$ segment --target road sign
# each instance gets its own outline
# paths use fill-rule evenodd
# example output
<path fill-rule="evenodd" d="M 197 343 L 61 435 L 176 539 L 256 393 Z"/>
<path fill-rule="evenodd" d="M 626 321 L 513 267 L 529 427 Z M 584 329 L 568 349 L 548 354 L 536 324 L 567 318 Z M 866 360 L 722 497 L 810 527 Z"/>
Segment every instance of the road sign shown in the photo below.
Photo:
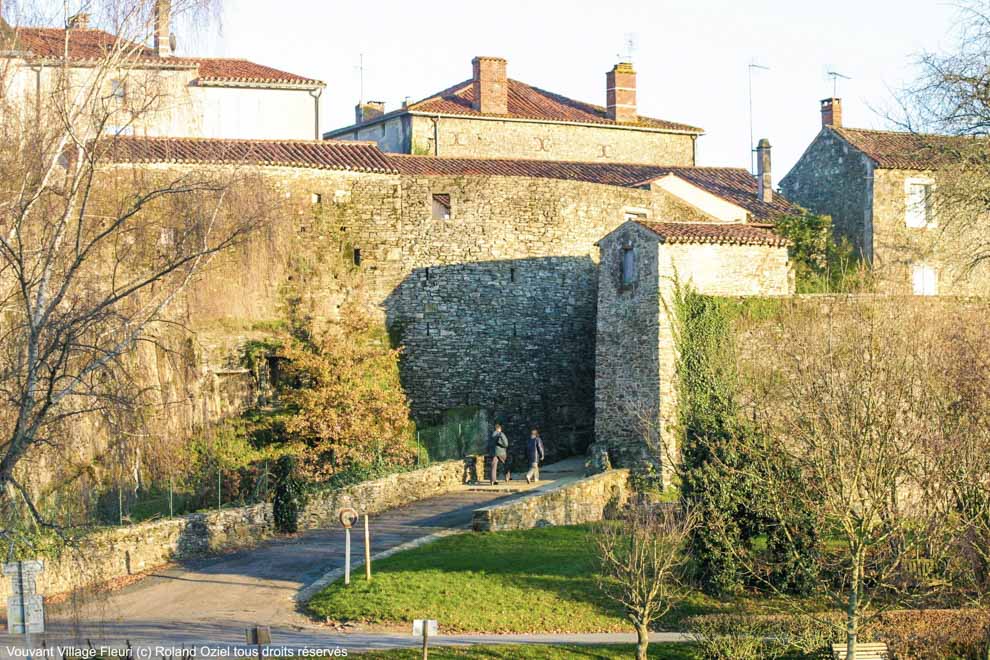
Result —
<path fill-rule="evenodd" d="M 436 620 L 424 620 L 418 619 L 413 621 L 413 636 L 424 636 L 424 624 L 426 627 L 426 635 L 431 636 L 436 636 L 438 628 Z"/>
<path fill-rule="evenodd" d="M 45 633 L 43 597 L 39 595 L 30 595 L 23 598 L 16 596 L 8 597 L 7 606 L 8 634 Z M 24 618 L 27 617 L 27 626 L 25 630 Z"/>

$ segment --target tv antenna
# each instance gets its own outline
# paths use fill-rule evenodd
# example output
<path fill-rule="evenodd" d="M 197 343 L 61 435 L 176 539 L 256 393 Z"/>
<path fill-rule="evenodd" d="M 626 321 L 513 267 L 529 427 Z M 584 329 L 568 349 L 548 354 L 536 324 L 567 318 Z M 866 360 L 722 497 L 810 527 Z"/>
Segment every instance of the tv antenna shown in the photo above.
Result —
<path fill-rule="evenodd" d="M 833 86 L 833 98 L 837 97 L 837 83 L 840 78 L 844 80 L 850 80 L 853 78 L 840 73 L 833 70 L 829 70 L 826 74 L 832 78 Z"/>
<path fill-rule="evenodd" d="M 617 54 L 618 59 L 623 62 L 632 63 L 635 53 L 637 49 L 638 37 L 637 33 L 625 33 L 623 41 L 624 47 L 623 52 Z"/>
<path fill-rule="evenodd" d="M 748 83 L 749 105 L 750 153 L 751 151 L 751 172 L 755 172 L 755 154 L 754 131 L 753 94 L 753 74 L 754 70 L 770 71 L 769 67 L 761 65 L 752 61 L 748 66 Z"/>
<path fill-rule="evenodd" d="M 355 68 L 359 73 L 359 83 L 360 87 L 359 100 L 359 104 L 363 103 L 364 95 L 364 76 L 365 72 L 364 59 L 363 53 L 359 53 L 359 64 Z"/>

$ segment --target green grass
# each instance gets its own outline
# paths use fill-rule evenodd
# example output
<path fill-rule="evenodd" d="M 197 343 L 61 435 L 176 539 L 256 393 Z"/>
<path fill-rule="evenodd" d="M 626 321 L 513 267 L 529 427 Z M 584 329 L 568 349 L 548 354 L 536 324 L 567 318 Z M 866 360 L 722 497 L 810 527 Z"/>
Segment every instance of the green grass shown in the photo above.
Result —
<path fill-rule="evenodd" d="M 444 632 L 532 633 L 633 631 L 618 607 L 604 597 L 596 585 L 594 545 L 587 526 L 569 526 L 508 532 L 459 534 L 393 556 L 374 563 L 374 578 L 369 584 L 358 576 L 347 589 L 340 581 L 328 586 L 310 601 L 308 607 L 313 614 L 336 621 L 356 621 L 373 624 L 405 626 L 415 618 L 436 618 Z M 763 609 L 766 601 L 737 599 L 730 604 L 694 591 L 659 622 L 657 629 L 680 629 L 683 619 L 693 615 Z"/>
<path fill-rule="evenodd" d="M 429 655 L 430 659 L 443 660 L 453 659 L 462 660 L 512 660 L 581 658 L 592 659 L 627 659 L 635 656 L 635 647 L 631 645 L 597 645 L 593 646 L 573 645 L 552 646 L 530 645 L 491 645 L 453 648 L 431 648 Z M 665 660 L 693 660 L 698 657 L 693 644 L 650 644 L 648 657 Z M 390 651 L 362 654 L 361 658 L 388 660 L 417 660 L 421 657 L 421 650 L 404 649 Z"/>

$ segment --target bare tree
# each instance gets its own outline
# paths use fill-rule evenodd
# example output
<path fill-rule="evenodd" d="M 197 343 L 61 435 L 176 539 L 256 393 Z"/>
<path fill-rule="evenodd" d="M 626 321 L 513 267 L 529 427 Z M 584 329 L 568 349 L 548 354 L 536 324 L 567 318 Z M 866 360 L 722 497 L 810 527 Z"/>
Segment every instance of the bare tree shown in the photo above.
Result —
<path fill-rule="evenodd" d="M 777 350 L 748 365 L 754 416 L 767 442 L 761 456 L 784 455 L 801 473 L 805 487 L 800 495 L 834 543 L 834 549 L 825 554 L 827 580 L 822 588 L 845 613 L 843 624 L 848 657 L 853 657 L 864 622 L 881 608 L 905 604 L 928 593 L 931 584 L 919 585 L 918 566 L 939 566 L 953 533 L 951 501 L 940 487 L 940 465 L 934 443 L 944 419 L 944 389 L 936 376 L 943 371 L 945 356 L 936 312 L 912 313 L 889 302 L 835 302 L 821 315 L 798 303 L 785 309 L 775 330 Z M 791 494 L 787 480 L 775 481 L 775 471 L 755 464 L 773 500 L 785 501 Z"/>
<path fill-rule="evenodd" d="M 94 0 L 72 8 L 90 11 L 118 37 L 102 44 L 81 65 L 74 49 L 78 30 L 66 29 L 59 56 L 36 57 L 25 50 L 27 36 L 15 25 L 4 31 L 8 56 L 3 62 L 0 131 L 5 137 L 0 146 L 0 384 L 0 505 L 8 515 L 21 501 L 39 525 L 57 525 L 37 508 L 32 496 L 37 484 L 24 463 L 44 455 L 47 470 L 66 462 L 73 453 L 71 424 L 83 417 L 100 415 L 109 428 L 122 428 L 146 389 L 135 376 L 132 357 L 139 342 L 153 341 L 155 330 L 183 319 L 183 295 L 214 256 L 243 240 L 271 206 L 265 190 L 244 172 L 220 167 L 172 170 L 132 166 L 135 141 L 121 136 L 173 110 L 167 77 L 147 61 L 155 4 L 152 0 Z M 172 0 L 173 13 L 201 11 L 209 0 Z M 37 91 L 17 86 L 19 73 L 38 70 Z M 69 21 L 70 3 L 65 3 L 63 20 Z"/>
<path fill-rule="evenodd" d="M 642 502 L 630 506 L 618 520 L 607 520 L 596 526 L 595 537 L 600 564 L 599 586 L 606 595 L 621 606 L 637 631 L 637 660 L 646 660 L 649 641 L 649 626 L 667 612 L 679 597 L 681 570 L 686 560 L 685 547 L 692 529 L 696 522 L 692 514 L 680 511 L 671 506 L 656 507 Z"/>

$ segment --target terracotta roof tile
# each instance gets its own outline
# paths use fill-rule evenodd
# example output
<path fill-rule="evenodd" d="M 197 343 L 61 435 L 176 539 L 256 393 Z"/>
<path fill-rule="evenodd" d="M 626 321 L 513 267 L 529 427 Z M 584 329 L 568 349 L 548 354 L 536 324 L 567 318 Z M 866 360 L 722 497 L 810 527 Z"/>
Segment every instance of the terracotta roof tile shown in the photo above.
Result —
<path fill-rule="evenodd" d="M 749 224 L 681 222 L 666 222 L 662 223 L 643 221 L 635 221 L 661 238 L 662 243 L 673 244 L 711 244 L 756 245 L 775 247 L 786 247 L 790 243 L 785 239 L 777 235 L 769 227 Z"/>
<path fill-rule="evenodd" d="M 647 185 L 651 181 L 670 174 L 674 174 L 711 193 L 744 208 L 754 220 L 770 220 L 781 215 L 795 213 L 799 210 L 781 195 L 775 195 L 771 203 L 762 202 L 757 196 L 757 184 L 755 178 L 746 170 L 735 168 L 671 167 L 635 164 L 495 159 L 464 159 L 401 155 L 389 155 L 390 159 L 402 173 L 418 175 L 470 175 L 515 176 L 572 180 L 609 185 L 632 187 Z"/>
<path fill-rule="evenodd" d="M 241 59 L 210 58 L 160 57 L 151 49 L 141 44 L 120 39 L 105 31 L 94 29 L 70 29 L 68 33 L 68 52 L 70 60 L 83 62 L 99 60 L 106 57 L 115 47 L 123 50 L 122 59 L 143 64 L 155 64 L 172 67 L 198 68 L 198 80 L 205 84 L 225 82 L 247 84 L 283 84 L 307 86 L 324 86 L 322 82 Z M 15 48 L 27 51 L 37 57 L 49 59 L 60 59 L 66 51 L 66 30 L 53 28 L 17 28 Z"/>
<path fill-rule="evenodd" d="M 977 138 L 966 136 L 954 136 L 833 127 L 829 128 L 850 144 L 876 162 L 880 168 L 891 169 L 929 170 L 957 161 L 961 152 L 966 150 Z"/>
<path fill-rule="evenodd" d="M 522 119 L 639 127 L 676 132 L 703 134 L 703 129 L 685 124 L 641 116 L 634 122 L 617 122 L 608 117 L 606 108 L 568 98 L 509 78 L 508 83 L 507 115 L 486 115 L 473 108 L 474 94 L 472 81 L 468 80 L 436 93 L 405 108 L 388 113 L 384 117 L 396 116 L 410 111 L 414 112 L 472 116 L 508 117 Z M 381 121 L 380 116 L 371 121 Z"/>
<path fill-rule="evenodd" d="M 232 139 L 148 137 L 118 136 L 110 141 L 110 156 L 118 162 L 177 163 L 240 163 L 247 164 L 397 174 L 397 170 L 375 144 L 347 141 L 236 140 Z"/>

